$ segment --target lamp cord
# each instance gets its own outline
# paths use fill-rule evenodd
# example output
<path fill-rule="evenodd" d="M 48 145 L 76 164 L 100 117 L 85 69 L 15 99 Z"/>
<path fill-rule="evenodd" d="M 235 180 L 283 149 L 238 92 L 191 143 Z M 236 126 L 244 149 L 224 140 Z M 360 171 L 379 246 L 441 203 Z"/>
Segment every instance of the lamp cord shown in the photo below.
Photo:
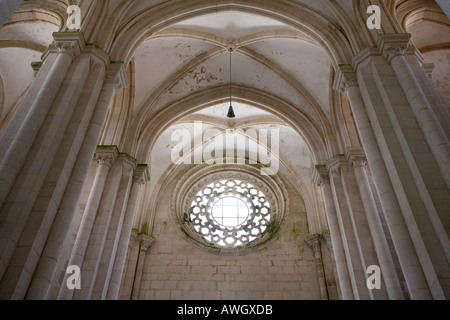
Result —
<path fill-rule="evenodd" d="M 230 97 L 230 106 L 232 106 L 232 89 L 231 85 L 232 81 L 232 56 L 231 58 L 232 53 L 230 50 L 230 58 L 229 56 L 230 62 L 230 79 L 229 83 Z"/>

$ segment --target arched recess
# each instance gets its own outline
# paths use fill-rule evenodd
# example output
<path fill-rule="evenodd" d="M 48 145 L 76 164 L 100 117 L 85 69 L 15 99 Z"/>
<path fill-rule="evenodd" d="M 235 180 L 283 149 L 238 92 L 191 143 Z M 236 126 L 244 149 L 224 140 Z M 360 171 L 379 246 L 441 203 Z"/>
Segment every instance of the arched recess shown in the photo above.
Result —
<path fill-rule="evenodd" d="M 239 41 L 242 41 L 247 43 L 256 42 L 271 36 L 278 37 L 293 37 L 298 38 L 300 34 L 283 31 L 284 32 L 268 33 L 259 33 L 237 40 L 240 43 L 233 43 L 236 52 L 253 60 L 274 72 L 295 89 L 295 91 L 303 97 L 311 110 L 309 115 L 313 117 L 318 127 L 322 128 L 325 137 L 334 137 L 330 122 L 324 110 L 324 106 L 321 106 L 317 100 L 305 87 L 305 85 L 286 70 L 273 61 L 264 56 L 246 48 L 240 47 L 245 45 Z M 227 48 L 221 48 L 227 45 L 223 39 L 214 38 L 222 44 L 210 50 L 198 55 L 160 84 L 158 88 L 152 92 L 145 102 L 140 108 L 138 114 L 133 121 L 131 128 L 134 132 L 128 134 L 129 145 L 133 145 L 138 139 L 139 133 L 145 125 L 149 117 L 153 116 L 154 111 L 152 109 L 154 105 L 162 95 L 180 81 L 181 77 L 191 70 L 198 66 L 203 62 L 216 56 L 223 54 Z M 185 30 L 177 30 L 175 31 L 169 31 L 171 35 L 173 32 L 184 37 L 197 36 Z M 338 151 L 334 142 L 327 146 L 329 157 L 339 152 Z M 127 151 L 134 154 L 135 152 L 134 147 Z M 212 39 L 211 34 L 208 38 Z M 201 39 L 205 41 L 209 40 Z"/>
<path fill-rule="evenodd" d="M 314 122 L 306 113 L 290 103 L 282 99 L 255 88 L 240 86 L 233 86 L 232 90 L 233 94 L 233 100 L 255 106 L 273 114 L 290 126 L 302 136 L 306 142 L 311 152 L 314 163 L 324 163 L 330 156 L 329 148 L 334 149 L 335 141 L 334 137 L 326 135 L 323 129 Z M 145 124 L 141 132 L 137 133 L 134 140 L 136 144 L 134 151 L 139 162 L 145 163 L 149 160 L 150 154 L 154 144 L 163 131 L 171 125 L 192 113 L 213 105 L 228 101 L 229 97 L 229 86 L 219 86 L 198 92 L 170 104 L 163 108 L 150 119 Z M 127 140 L 126 146 L 132 144 L 133 140 Z M 329 147 L 333 144 L 333 148 Z"/>
<path fill-rule="evenodd" d="M 278 165 L 275 175 L 281 178 L 282 181 L 289 182 L 304 201 L 308 219 L 308 227 L 311 234 L 320 233 L 328 229 L 326 219 L 317 200 L 317 190 L 314 186 L 309 176 L 310 172 L 299 172 L 282 152 L 273 152 L 271 146 L 267 146 L 261 145 L 258 139 L 247 131 L 243 131 L 237 134 L 245 139 L 250 140 L 264 149 L 272 157 L 276 157 Z M 171 183 L 170 181 L 183 172 L 196 165 L 196 164 L 191 165 L 180 162 L 175 163 L 169 160 L 165 166 L 164 172 L 158 174 L 154 181 L 146 185 L 144 194 L 147 195 L 141 199 L 139 214 L 135 221 L 135 228 L 148 234 L 152 234 L 152 229 L 154 225 L 154 219 L 158 213 L 157 208 L 158 200 L 165 194 L 167 185 Z M 193 142 L 186 154 L 183 154 L 183 159 L 192 157 L 197 150 L 202 154 L 204 146 L 216 138 L 222 139 L 228 129 L 226 124 L 214 123 L 213 136 L 207 135 L 209 139 L 196 146 Z M 276 127 L 289 127 L 281 119 L 277 119 L 273 116 L 272 123 L 280 122 Z M 292 149 L 296 149 L 301 143 L 299 140 L 297 146 L 292 146 Z M 234 163 L 238 162 L 239 156 L 231 161 Z M 241 149 L 237 145 L 238 151 L 249 151 Z M 175 124 L 184 123 L 183 120 Z M 273 165 L 273 159 L 269 166 Z M 224 163 L 230 159 L 225 160 L 224 154 Z M 298 139 L 302 140 L 299 136 Z"/>

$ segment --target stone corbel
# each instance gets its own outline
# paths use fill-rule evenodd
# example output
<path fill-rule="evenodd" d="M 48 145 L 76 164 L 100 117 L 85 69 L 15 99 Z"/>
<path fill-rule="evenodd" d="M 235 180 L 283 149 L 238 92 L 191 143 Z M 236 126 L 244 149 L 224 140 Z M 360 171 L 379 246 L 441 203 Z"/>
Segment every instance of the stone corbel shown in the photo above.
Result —
<path fill-rule="evenodd" d="M 316 253 L 320 252 L 320 242 L 322 237 L 323 236 L 319 234 L 315 234 L 310 236 L 305 239 L 305 243 L 309 245 L 313 250 Z"/>
<path fill-rule="evenodd" d="M 345 92 L 352 87 L 356 87 L 358 86 L 357 77 L 356 73 L 354 69 L 351 65 L 341 65 L 338 69 L 336 73 L 336 75 L 334 83 L 334 89 L 343 93 L 347 93 Z"/>
<path fill-rule="evenodd" d="M 137 160 L 129 155 L 125 153 L 119 153 L 118 158 L 128 170 L 132 170 L 134 172 L 137 166 Z"/>
<path fill-rule="evenodd" d="M 116 91 L 127 86 L 128 82 L 124 63 L 122 62 L 112 62 L 107 68 L 105 79 L 105 83 L 113 85 Z"/>
<path fill-rule="evenodd" d="M 329 170 L 329 172 L 333 174 L 337 174 L 339 177 L 341 173 L 341 167 L 342 163 L 347 162 L 346 156 L 343 154 L 338 154 L 330 158 L 326 163 L 326 165 Z"/>
<path fill-rule="evenodd" d="M 144 164 L 139 164 L 135 170 L 133 177 L 133 179 L 137 182 L 142 185 L 146 184 L 150 179 L 150 173 L 149 175 L 148 165 Z"/>
<path fill-rule="evenodd" d="M 155 240 L 154 238 L 150 236 L 145 234 L 141 234 L 140 237 L 140 251 L 146 253 L 149 248 L 154 244 Z"/>
<path fill-rule="evenodd" d="M 135 246 L 140 240 L 140 237 L 137 230 L 136 229 L 132 229 L 130 237 L 130 240 L 128 246 L 129 250 Z"/>
<path fill-rule="evenodd" d="M 320 187 L 321 186 L 325 184 L 330 184 L 330 179 L 329 175 L 328 170 L 325 165 L 319 165 L 321 166 L 316 166 L 314 171 L 313 174 L 313 179 L 314 183 Z"/>

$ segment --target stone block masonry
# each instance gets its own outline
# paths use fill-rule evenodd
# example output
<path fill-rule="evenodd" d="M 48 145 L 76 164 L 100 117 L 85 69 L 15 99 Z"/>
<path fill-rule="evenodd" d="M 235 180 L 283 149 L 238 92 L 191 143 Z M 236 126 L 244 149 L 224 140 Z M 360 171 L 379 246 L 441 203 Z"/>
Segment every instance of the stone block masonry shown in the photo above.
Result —
<path fill-rule="evenodd" d="M 158 211 L 153 232 L 155 242 L 147 252 L 139 295 L 139 299 L 214 300 L 255 300 L 274 299 L 281 300 L 320 299 L 320 294 L 317 273 L 312 249 L 304 243 L 304 238 L 308 235 L 307 218 L 302 200 L 291 191 L 292 203 L 301 204 L 293 206 L 285 224 L 277 237 L 264 246 L 244 255 L 219 255 L 208 252 L 200 248 L 184 236 L 169 220 L 169 196 L 164 196 L 159 200 Z"/>

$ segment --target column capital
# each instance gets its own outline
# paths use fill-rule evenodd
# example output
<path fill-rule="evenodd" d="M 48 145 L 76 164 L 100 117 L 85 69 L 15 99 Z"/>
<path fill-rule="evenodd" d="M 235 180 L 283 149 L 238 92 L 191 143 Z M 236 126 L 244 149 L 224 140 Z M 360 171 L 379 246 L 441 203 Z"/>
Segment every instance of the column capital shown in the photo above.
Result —
<path fill-rule="evenodd" d="M 332 244 L 330 232 L 329 230 L 325 230 L 322 235 L 326 243 L 328 248 L 331 249 L 332 249 Z"/>
<path fill-rule="evenodd" d="M 110 84 L 112 84 L 115 88 L 117 90 L 127 86 L 128 83 L 125 66 L 123 62 L 113 62 L 107 67 L 105 79 L 105 83 Z"/>
<path fill-rule="evenodd" d="M 340 175 L 341 164 L 345 162 L 347 162 L 346 155 L 344 154 L 338 154 L 334 156 L 327 160 L 326 165 L 330 173 L 334 174 L 336 171 Z"/>
<path fill-rule="evenodd" d="M 400 56 L 405 54 L 407 49 L 408 49 L 411 38 L 411 34 L 381 34 L 378 40 L 377 47 L 379 51 L 388 61 L 390 63 L 395 57 Z"/>
<path fill-rule="evenodd" d="M 314 251 L 315 252 L 319 252 L 320 250 L 320 243 L 322 236 L 319 234 L 314 234 L 310 236 L 309 236 L 305 239 L 305 243 L 311 247 Z"/>
<path fill-rule="evenodd" d="M 363 149 L 360 147 L 349 147 L 347 150 L 347 159 L 349 163 L 351 163 L 354 168 L 361 167 L 366 167 L 367 165 L 367 159 Z"/>
<path fill-rule="evenodd" d="M 84 36 L 82 32 L 53 32 L 54 44 L 50 48 L 49 52 L 54 52 L 63 53 L 67 54 L 74 60 L 80 55 L 85 46 Z"/>
<path fill-rule="evenodd" d="M 119 159 L 126 165 L 134 171 L 136 169 L 137 165 L 137 160 L 128 154 L 126 153 L 119 153 L 118 155 L 118 159 Z"/>
<path fill-rule="evenodd" d="M 329 175 L 328 170 L 325 165 L 316 165 L 313 174 L 313 180 L 315 184 L 321 187 L 321 186 L 325 185 L 330 184 L 330 179 Z"/>
<path fill-rule="evenodd" d="M 113 165 L 117 158 L 119 154 L 118 150 L 116 146 L 98 146 L 95 154 L 95 158 L 97 161 L 98 165 L 105 165 L 110 167 Z"/>
<path fill-rule="evenodd" d="M 140 184 L 143 185 L 146 183 L 150 180 L 150 176 L 148 168 L 148 165 L 144 164 L 139 164 L 136 168 L 133 177 L 133 179 Z"/>
<path fill-rule="evenodd" d="M 140 251 L 144 251 L 145 252 L 154 244 L 155 240 L 154 238 L 150 236 L 145 234 L 141 234 L 140 237 Z"/>
<path fill-rule="evenodd" d="M 340 91 L 344 93 L 349 89 L 353 87 L 358 87 L 357 76 L 357 75 L 354 69 L 351 65 L 340 65 L 336 73 L 334 84 L 334 89 Z"/>
<path fill-rule="evenodd" d="M 132 229 L 130 237 L 130 240 L 128 246 L 129 249 L 133 247 L 137 242 L 139 242 L 140 237 L 139 236 L 138 231 L 136 229 Z"/>

